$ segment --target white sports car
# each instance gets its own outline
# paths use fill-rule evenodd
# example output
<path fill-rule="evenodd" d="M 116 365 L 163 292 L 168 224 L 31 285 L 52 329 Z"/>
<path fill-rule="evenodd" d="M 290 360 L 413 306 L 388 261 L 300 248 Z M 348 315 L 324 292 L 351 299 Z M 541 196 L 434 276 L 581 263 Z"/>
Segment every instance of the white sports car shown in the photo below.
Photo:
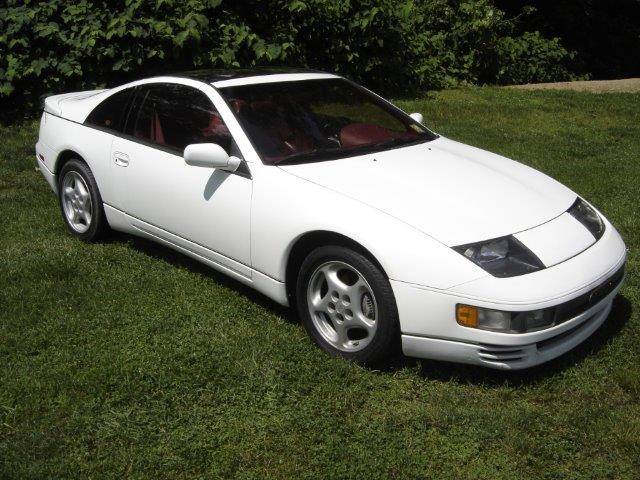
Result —
<path fill-rule="evenodd" d="M 553 179 L 517 162 L 440 136 L 423 127 L 421 114 L 407 114 L 370 91 L 334 74 L 306 71 L 203 71 L 145 79 L 107 90 L 72 93 L 46 97 L 36 151 L 39 168 L 59 198 L 62 215 L 71 233 L 84 240 L 95 241 L 109 228 L 153 239 L 210 265 L 284 305 L 294 306 L 313 341 L 330 353 L 364 363 L 381 362 L 399 345 L 406 355 L 509 369 L 530 367 L 557 357 L 589 337 L 605 320 L 623 280 L 626 248 L 618 232 L 593 206 Z"/>

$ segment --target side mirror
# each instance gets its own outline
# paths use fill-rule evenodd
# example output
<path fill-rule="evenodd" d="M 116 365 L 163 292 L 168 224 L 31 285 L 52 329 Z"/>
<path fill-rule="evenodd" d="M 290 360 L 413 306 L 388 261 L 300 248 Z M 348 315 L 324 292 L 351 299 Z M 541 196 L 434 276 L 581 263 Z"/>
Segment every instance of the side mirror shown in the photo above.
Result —
<path fill-rule="evenodd" d="M 229 171 L 234 171 L 239 167 L 241 160 L 234 156 L 229 156 L 225 150 L 220 145 L 212 143 L 200 143 L 198 144 L 191 144 L 186 147 L 184 151 L 184 160 L 189 165 L 203 167 L 214 168 Z"/>
<path fill-rule="evenodd" d="M 420 113 L 415 112 L 417 113 L 412 113 L 409 115 L 412 119 L 421 124 L 423 121 L 423 115 Z"/>

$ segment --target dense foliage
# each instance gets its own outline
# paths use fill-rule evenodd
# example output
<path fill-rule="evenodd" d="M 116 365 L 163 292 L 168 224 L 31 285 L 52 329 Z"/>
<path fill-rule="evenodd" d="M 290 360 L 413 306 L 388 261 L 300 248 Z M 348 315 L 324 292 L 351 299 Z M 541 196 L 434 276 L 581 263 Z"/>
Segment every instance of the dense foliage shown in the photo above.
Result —
<path fill-rule="evenodd" d="M 571 66 L 572 70 L 581 74 L 587 74 L 594 79 L 604 79 L 634 77 L 640 75 L 640 57 L 637 53 L 640 49 L 640 0 L 575 0 L 569 1 L 547 0 L 496 0 L 497 6 L 513 16 L 530 4 L 536 9 L 520 23 L 522 29 L 537 30 L 550 37 L 560 37 L 567 48 L 576 52 L 575 60 Z"/>
<path fill-rule="evenodd" d="M 514 17 L 508 18 L 488 0 L 360 0 L 245 0 L 241 2 L 216 0 L 82 0 L 75 2 L 60 0 L 8 0 L 0 10 L 0 99 L 18 104 L 45 92 L 69 90 L 119 82 L 154 72 L 197 68 L 283 64 L 312 67 L 346 74 L 371 86 L 393 92 L 405 91 L 408 85 L 423 88 L 439 88 L 460 82 L 512 83 L 567 78 L 569 74 L 565 65 L 571 54 L 557 40 L 547 39 L 536 33 L 516 34 Z"/>

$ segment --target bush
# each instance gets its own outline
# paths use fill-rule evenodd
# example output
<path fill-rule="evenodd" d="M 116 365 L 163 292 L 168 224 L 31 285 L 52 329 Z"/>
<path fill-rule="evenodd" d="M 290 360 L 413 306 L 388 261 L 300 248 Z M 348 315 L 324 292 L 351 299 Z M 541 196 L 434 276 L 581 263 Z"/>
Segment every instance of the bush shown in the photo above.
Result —
<path fill-rule="evenodd" d="M 535 33 L 513 36 L 514 22 L 486 0 L 427 0 L 423 1 L 403 0 L 245 0 L 241 2 L 216 0 L 80 0 L 76 2 L 61 0 L 8 0 L 0 12 L 0 98 L 5 110 L 33 104 L 37 96 L 45 92 L 58 92 L 121 83 L 134 78 L 162 72 L 211 67 L 231 67 L 276 64 L 304 66 L 342 73 L 382 91 L 399 94 L 410 88 L 441 88 L 461 82 L 518 82 L 569 78 L 570 74 L 563 65 L 569 55 L 557 39 L 548 40 Z"/>
<path fill-rule="evenodd" d="M 566 62 L 573 59 L 573 54 L 569 54 L 562 46 L 557 38 L 550 40 L 544 38 L 537 32 L 526 32 L 521 36 L 516 38 L 508 36 L 500 39 L 497 50 L 497 63 L 498 67 L 495 73 L 495 82 L 502 84 L 507 84 L 555 81 L 568 78 Z"/>
<path fill-rule="evenodd" d="M 495 3 L 509 14 L 516 15 L 524 8 L 530 8 L 533 12 L 525 17 L 518 28 L 534 31 L 538 30 L 545 36 L 560 36 L 565 46 L 575 51 L 575 58 L 571 63 L 572 71 L 598 79 L 605 79 L 635 77 L 640 75 L 640 57 L 637 53 L 640 49 L 640 1 L 636 0 L 577 0 L 569 1 L 547 0 L 495 0 Z"/>

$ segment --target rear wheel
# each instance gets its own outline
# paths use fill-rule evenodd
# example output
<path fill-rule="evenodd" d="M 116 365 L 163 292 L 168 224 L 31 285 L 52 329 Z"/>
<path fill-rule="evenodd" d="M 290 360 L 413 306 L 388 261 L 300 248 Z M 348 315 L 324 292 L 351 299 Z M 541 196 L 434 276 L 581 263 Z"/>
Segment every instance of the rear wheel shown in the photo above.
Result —
<path fill-rule="evenodd" d="M 314 341 L 329 353 L 365 364 L 377 363 L 394 354 L 399 343 L 398 315 L 394 297 L 388 280 L 382 271 L 371 260 L 359 253 L 341 246 L 326 246 L 317 249 L 310 253 L 301 266 L 296 289 L 298 311 L 306 330 Z"/>
<path fill-rule="evenodd" d="M 101 197 L 94 177 L 88 166 L 78 159 L 71 159 L 63 165 L 58 178 L 58 194 L 60 207 L 63 218 L 70 232 L 77 237 L 89 242 L 95 241 L 102 237 L 108 228 Z"/>

